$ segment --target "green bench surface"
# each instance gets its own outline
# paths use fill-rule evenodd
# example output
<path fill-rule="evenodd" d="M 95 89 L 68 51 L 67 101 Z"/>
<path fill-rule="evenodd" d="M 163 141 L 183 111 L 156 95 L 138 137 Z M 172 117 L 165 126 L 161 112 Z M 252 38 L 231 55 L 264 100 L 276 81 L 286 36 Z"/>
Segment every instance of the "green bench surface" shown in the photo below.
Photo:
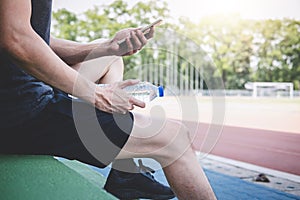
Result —
<path fill-rule="evenodd" d="M 117 199 L 102 189 L 106 179 L 100 174 L 91 169 L 87 166 L 77 161 L 63 160 L 59 161 L 51 156 L 12 156 L 0 155 L 0 200 L 64 200 L 95 200 L 93 199 L 102 200 L 106 200 Z"/>

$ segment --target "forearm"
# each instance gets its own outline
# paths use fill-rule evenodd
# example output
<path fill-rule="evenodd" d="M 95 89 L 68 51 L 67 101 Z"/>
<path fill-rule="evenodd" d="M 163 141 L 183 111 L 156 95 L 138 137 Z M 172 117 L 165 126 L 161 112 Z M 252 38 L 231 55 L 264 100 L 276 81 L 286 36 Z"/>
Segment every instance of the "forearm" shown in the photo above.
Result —
<path fill-rule="evenodd" d="M 87 43 L 85 44 L 67 40 L 51 37 L 50 42 L 50 46 L 53 51 L 66 63 L 71 66 L 82 62 L 85 61 L 100 57 L 113 55 L 112 54 L 110 48 L 110 40 L 92 43 Z"/>
<path fill-rule="evenodd" d="M 14 39 L 10 38 L 1 46 L 1 50 L 6 52 L 6 54 L 14 60 L 18 66 L 26 71 L 33 76 L 61 90 L 74 95 L 75 96 L 80 97 L 90 102 L 90 103 L 94 103 L 94 98 L 95 84 L 87 80 L 80 75 L 74 70 L 64 63 L 49 47 L 36 33 L 30 30 L 26 30 L 26 33 L 16 33 L 15 38 L 21 38 L 19 39 Z"/>
<path fill-rule="evenodd" d="M 152 38 L 154 30 L 152 26 L 149 33 L 145 36 L 140 29 L 124 29 L 116 33 L 116 35 L 110 40 L 94 42 L 85 44 L 75 42 L 51 37 L 50 42 L 50 46 L 55 53 L 66 63 L 71 66 L 89 60 L 101 57 L 108 56 L 126 56 L 131 55 L 135 53 L 139 50 L 147 43 L 147 39 Z M 124 43 L 120 44 L 117 42 L 124 40 Z"/>

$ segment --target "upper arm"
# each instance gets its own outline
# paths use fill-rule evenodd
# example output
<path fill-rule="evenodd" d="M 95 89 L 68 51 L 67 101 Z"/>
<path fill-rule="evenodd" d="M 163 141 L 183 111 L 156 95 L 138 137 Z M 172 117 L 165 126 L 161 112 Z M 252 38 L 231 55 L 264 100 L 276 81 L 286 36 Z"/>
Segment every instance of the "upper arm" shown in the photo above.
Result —
<path fill-rule="evenodd" d="M 30 32 L 32 29 L 30 24 L 31 10 L 31 1 L 29 0 L 1 0 L 0 3 L 0 34 L 1 32 L 0 42 L 1 48 L 9 48 L 9 45 L 15 42 L 18 42 L 24 34 Z"/>

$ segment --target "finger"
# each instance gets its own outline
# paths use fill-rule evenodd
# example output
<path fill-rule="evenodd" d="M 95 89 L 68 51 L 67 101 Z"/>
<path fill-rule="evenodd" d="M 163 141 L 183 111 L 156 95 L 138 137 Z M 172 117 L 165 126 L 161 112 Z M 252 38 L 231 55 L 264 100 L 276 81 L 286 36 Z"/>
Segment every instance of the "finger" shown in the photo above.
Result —
<path fill-rule="evenodd" d="M 153 25 L 150 29 L 150 31 L 146 34 L 145 35 L 146 38 L 148 39 L 153 38 L 155 30 L 154 26 Z"/>
<path fill-rule="evenodd" d="M 134 106 L 130 103 L 128 101 L 128 106 L 125 107 L 121 106 L 117 106 L 114 108 L 112 109 L 115 110 L 114 112 L 120 113 L 124 114 L 130 110 L 133 110 Z"/>
<path fill-rule="evenodd" d="M 121 113 L 125 113 L 129 110 L 132 109 L 133 105 L 129 102 L 129 97 L 130 99 L 129 95 L 128 95 L 125 93 L 127 95 L 126 97 L 122 95 L 117 95 L 118 98 L 117 98 L 115 103 L 111 104 L 111 105 L 113 112 Z"/>
<path fill-rule="evenodd" d="M 127 48 L 126 54 L 130 54 L 129 55 L 133 53 L 133 46 L 130 39 L 128 38 L 126 38 L 126 42 Z"/>
<path fill-rule="evenodd" d="M 108 113 L 113 113 L 115 111 L 113 106 L 110 100 L 108 99 L 103 98 L 103 99 L 98 102 L 96 102 L 95 106 L 100 110 L 101 110 Z"/>
<path fill-rule="evenodd" d="M 119 83 L 119 87 L 122 89 L 128 86 L 135 85 L 139 83 L 140 81 L 141 80 L 133 79 L 129 79 L 124 81 L 123 81 Z"/>
<path fill-rule="evenodd" d="M 139 28 L 134 27 L 136 28 L 134 28 L 130 27 L 132 28 L 127 28 L 127 30 L 131 31 L 135 31 L 139 29 Z"/>
<path fill-rule="evenodd" d="M 134 48 L 132 49 L 137 50 L 142 48 L 142 43 L 137 35 L 135 31 L 133 31 L 131 35 L 132 35 L 131 38 L 133 45 Z"/>
<path fill-rule="evenodd" d="M 133 109 L 133 105 L 128 102 L 128 106 L 124 107 L 125 106 L 117 106 L 113 108 L 114 112 L 125 114 L 127 112 L 129 111 L 127 110 L 132 110 Z"/>
<path fill-rule="evenodd" d="M 105 111 L 109 113 L 123 113 L 128 110 L 128 108 L 131 106 L 127 105 L 125 107 L 123 106 L 120 106 L 124 104 L 125 103 L 121 104 L 115 103 L 108 100 L 106 102 L 108 103 L 104 105 L 104 111 Z"/>
<path fill-rule="evenodd" d="M 118 113 L 125 114 L 126 113 L 128 109 L 123 109 L 120 107 L 113 107 L 112 109 L 112 113 Z"/>
<path fill-rule="evenodd" d="M 98 109 L 105 112 L 110 113 L 114 112 L 113 111 L 111 107 L 110 105 L 109 107 L 109 104 L 104 105 L 102 104 L 96 104 L 97 109 Z"/>
<path fill-rule="evenodd" d="M 145 108 L 146 104 L 145 106 L 145 102 L 139 100 L 133 97 L 132 96 L 129 100 L 129 102 L 133 105 L 137 106 L 141 108 Z"/>
<path fill-rule="evenodd" d="M 109 98 L 102 98 L 97 101 L 95 105 L 97 108 L 105 112 L 110 113 L 122 113 L 126 112 L 130 109 L 132 108 L 132 104 L 129 101 L 129 95 L 124 91 L 120 89 L 119 88 L 119 92 L 113 93 L 112 92 L 112 96 Z"/>
<path fill-rule="evenodd" d="M 146 45 L 147 41 L 147 39 L 141 30 L 137 30 L 136 33 L 138 34 L 136 34 L 142 44 L 142 46 Z"/>
<path fill-rule="evenodd" d="M 134 107 L 131 103 L 130 106 L 128 109 L 129 110 L 133 110 L 134 108 Z"/>
<path fill-rule="evenodd" d="M 115 96 L 115 101 L 113 105 L 112 103 L 113 108 L 119 110 L 123 112 L 128 110 L 132 108 L 132 104 L 129 101 L 130 97 L 131 96 L 124 91 L 122 90 L 121 89 L 120 93 L 116 93 Z"/>

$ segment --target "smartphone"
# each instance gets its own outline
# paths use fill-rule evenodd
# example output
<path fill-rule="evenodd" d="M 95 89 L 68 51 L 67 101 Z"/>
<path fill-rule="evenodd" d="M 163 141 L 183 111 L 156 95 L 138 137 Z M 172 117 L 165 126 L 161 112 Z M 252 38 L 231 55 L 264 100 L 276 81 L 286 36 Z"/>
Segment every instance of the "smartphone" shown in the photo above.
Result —
<path fill-rule="evenodd" d="M 147 34 L 150 30 L 151 27 L 160 25 L 162 23 L 162 19 L 159 19 L 157 20 L 143 28 L 140 30 L 145 34 Z"/>
<path fill-rule="evenodd" d="M 141 30 L 144 34 L 144 35 L 148 33 L 149 33 L 151 27 L 160 25 L 161 24 L 163 20 L 161 19 L 159 19 L 150 24 L 142 28 Z M 125 42 L 126 39 L 123 39 L 117 42 L 119 45 L 124 42 Z"/>

